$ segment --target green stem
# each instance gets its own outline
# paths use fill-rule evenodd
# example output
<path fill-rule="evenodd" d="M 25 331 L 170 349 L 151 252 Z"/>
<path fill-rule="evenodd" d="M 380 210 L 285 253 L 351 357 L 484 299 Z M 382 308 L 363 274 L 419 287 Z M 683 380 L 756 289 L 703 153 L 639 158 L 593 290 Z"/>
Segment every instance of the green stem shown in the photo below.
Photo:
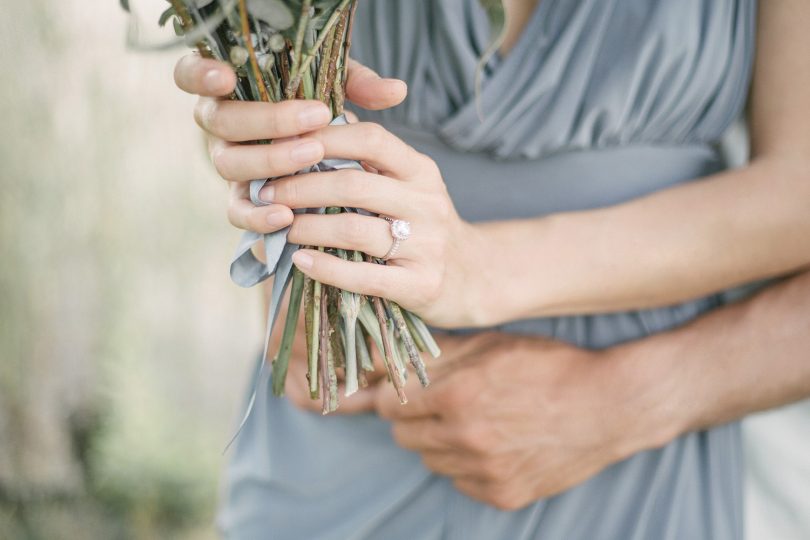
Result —
<path fill-rule="evenodd" d="M 441 354 L 441 350 L 423 321 L 416 315 L 411 312 L 406 310 L 404 314 L 414 330 L 413 336 L 418 335 L 421 339 L 427 349 L 434 358 L 438 358 Z"/>
<path fill-rule="evenodd" d="M 311 308 L 312 329 L 308 337 L 310 345 L 309 349 L 308 368 L 309 388 L 311 400 L 319 398 L 319 378 L 318 374 L 319 346 L 319 337 L 322 291 L 322 285 L 319 281 L 314 281 L 313 290 L 313 298 Z"/>
<path fill-rule="evenodd" d="M 427 387 L 430 382 L 427 374 L 425 365 L 423 361 L 409 329 L 407 323 L 400 307 L 395 302 L 386 301 L 386 304 L 389 308 L 392 314 L 393 320 L 399 333 L 400 339 L 404 347 L 411 364 L 414 368 L 423 387 Z"/>
<path fill-rule="evenodd" d="M 279 351 L 273 364 L 272 378 L 273 392 L 275 396 L 283 396 L 291 352 L 297 328 L 298 318 L 303 294 L 304 284 L 304 274 L 296 268 L 293 271 L 293 277 L 289 305 L 282 339 Z"/>
<path fill-rule="evenodd" d="M 317 55 L 318 50 L 320 49 L 331 30 L 338 21 L 343 11 L 352 0 L 343 0 L 332 14 L 320 32 L 318 38 L 308 52 L 304 54 L 303 58 L 299 65 L 293 71 L 289 85 L 286 94 L 293 97 L 297 91 L 299 84 L 301 83 L 302 73 L 309 69 L 310 65 Z"/>
<path fill-rule="evenodd" d="M 359 371 L 358 378 L 362 371 L 374 371 L 375 369 L 362 328 L 358 326 L 355 334 L 356 348 L 358 352 Z"/>

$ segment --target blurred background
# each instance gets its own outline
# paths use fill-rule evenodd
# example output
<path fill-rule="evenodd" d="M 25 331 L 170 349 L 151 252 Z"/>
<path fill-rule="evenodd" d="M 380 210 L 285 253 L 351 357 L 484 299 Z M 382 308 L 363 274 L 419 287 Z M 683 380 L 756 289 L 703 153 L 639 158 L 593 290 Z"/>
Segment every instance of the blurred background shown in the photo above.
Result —
<path fill-rule="evenodd" d="M 172 65 L 183 49 L 147 54 L 126 49 L 127 20 L 116 0 L 0 0 L 0 327 L 0 539 L 216 539 L 213 521 L 224 448 L 240 409 L 245 382 L 262 336 L 259 294 L 232 285 L 225 269 L 238 235 L 225 220 L 226 190 L 208 163 L 203 141 L 190 116 L 194 100 L 172 86 Z M 751 539 L 810 539 L 810 404 L 803 404 L 751 419 L 746 424 L 748 530 Z M 165 0 L 136 1 L 144 22 L 142 40 L 166 40 L 171 34 L 153 29 Z"/>

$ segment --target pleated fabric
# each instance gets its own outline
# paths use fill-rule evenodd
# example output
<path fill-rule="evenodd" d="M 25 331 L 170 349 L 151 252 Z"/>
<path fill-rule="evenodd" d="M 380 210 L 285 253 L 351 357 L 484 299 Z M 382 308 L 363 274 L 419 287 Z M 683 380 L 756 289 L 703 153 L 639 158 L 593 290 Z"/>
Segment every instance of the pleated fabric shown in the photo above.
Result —
<path fill-rule="evenodd" d="M 723 170 L 727 166 L 716 142 L 742 112 L 748 92 L 754 52 L 755 0 L 541 0 L 518 43 L 504 59 L 497 55 L 485 67 L 480 95 L 475 95 L 475 66 L 491 38 L 487 19 L 476 0 L 361 0 L 355 25 L 353 56 L 386 76 L 403 78 L 409 85 L 409 97 L 402 105 L 385 112 L 359 112 L 362 119 L 380 122 L 438 163 L 456 207 L 470 221 L 521 218 L 614 205 Z M 448 479 L 432 474 L 421 465 L 418 455 L 398 448 L 391 439 L 389 425 L 373 415 L 326 417 L 298 410 L 285 400 L 272 397 L 265 387 L 258 395 L 255 410 L 237 441 L 228 468 L 219 525 L 224 537 L 237 539 L 542 540 L 742 539 L 742 459 L 739 427 L 736 423 L 680 437 L 662 449 L 639 453 L 566 492 L 514 512 L 503 512 L 457 493 Z M 599 349 L 677 327 L 745 293 L 747 287 L 664 308 L 602 315 L 521 320 L 496 328 L 501 331 L 552 337 L 586 348 Z"/>

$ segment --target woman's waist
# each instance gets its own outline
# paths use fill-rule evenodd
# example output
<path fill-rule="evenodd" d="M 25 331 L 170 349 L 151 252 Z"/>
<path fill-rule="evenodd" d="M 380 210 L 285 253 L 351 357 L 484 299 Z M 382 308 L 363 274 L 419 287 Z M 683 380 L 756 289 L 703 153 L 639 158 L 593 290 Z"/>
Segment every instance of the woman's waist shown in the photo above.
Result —
<path fill-rule="evenodd" d="M 614 205 L 721 171 L 726 167 L 722 153 L 711 144 L 658 145 L 635 144 L 623 146 L 566 150 L 535 160 L 497 160 L 485 154 L 464 152 L 451 147 L 434 134 L 397 125 L 386 126 L 417 149 L 433 158 L 439 166 L 452 199 L 461 216 L 470 221 L 529 218 L 559 212 L 584 210 Z"/>

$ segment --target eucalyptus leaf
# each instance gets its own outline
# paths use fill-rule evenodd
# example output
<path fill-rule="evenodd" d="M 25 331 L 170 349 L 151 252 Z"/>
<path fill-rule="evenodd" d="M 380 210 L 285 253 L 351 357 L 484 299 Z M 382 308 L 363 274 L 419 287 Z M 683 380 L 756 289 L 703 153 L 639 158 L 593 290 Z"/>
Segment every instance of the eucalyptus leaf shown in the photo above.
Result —
<path fill-rule="evenodd" d="M 281 0 L 247 0 L 247 6 L 249 14 L 257 19 L 266 23 L 276 30 L 281 31 L 292 27 L 295 21 L 293 14 L 288 6 Z"/>
<path fill-rule="evenodd" d="M 159 19 L 159 26 L 164 27 L 171 17 L 176 15 L 175 7 L 171 6 L 162 13 Z"/>

